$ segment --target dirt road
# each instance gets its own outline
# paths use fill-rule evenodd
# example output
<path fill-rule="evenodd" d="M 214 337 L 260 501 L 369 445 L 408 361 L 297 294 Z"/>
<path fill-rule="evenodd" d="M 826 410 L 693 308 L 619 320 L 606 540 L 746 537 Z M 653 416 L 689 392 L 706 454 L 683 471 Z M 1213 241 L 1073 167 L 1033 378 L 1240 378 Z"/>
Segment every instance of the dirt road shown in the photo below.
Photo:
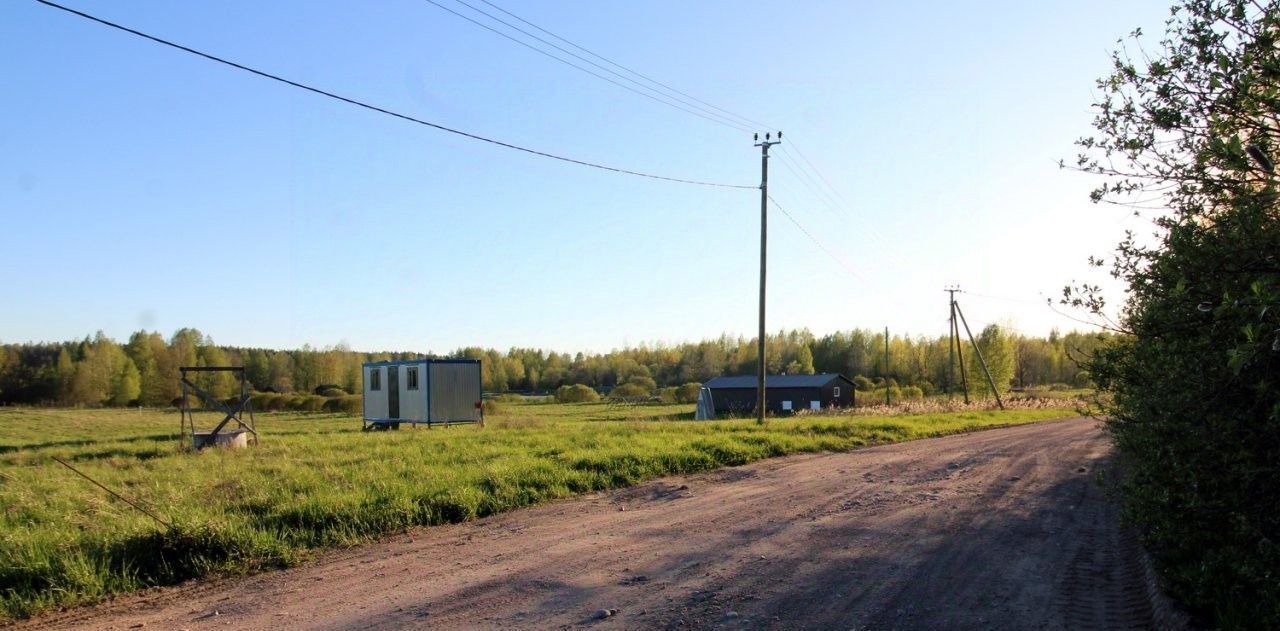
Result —
<path fill-rule="evenodd" d="M 235 629 L 548 628 L 685 628 L 1056 629 L 1141 628 L 1151 626 L 1151 611 L 1143 595 L 1134 542 L 1124 536 L 1096 478 L 1108 465 L 1109 445 L 1094 420 L 1073 419 L 830 454 L 791 457 L 699 475 L 665 479 L 622 491 L 590 495 L 459 525 L 416 530 L 386 542 L 330 555 L 297 569 L 155 591 L 35 621 L 29 626 L 55 628 Z"/>

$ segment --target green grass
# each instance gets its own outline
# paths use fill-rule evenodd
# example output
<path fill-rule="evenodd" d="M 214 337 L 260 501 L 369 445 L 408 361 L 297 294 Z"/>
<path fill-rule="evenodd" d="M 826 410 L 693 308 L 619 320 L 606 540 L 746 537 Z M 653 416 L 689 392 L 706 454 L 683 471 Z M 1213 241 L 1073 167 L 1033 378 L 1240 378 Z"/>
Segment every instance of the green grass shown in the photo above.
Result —
<path fill-rule="evenodd" d="M 484 429 L 474 426 L 361 433 L 359 418 L 330 414 L 259 414 L 262 443 L 258 448 L 189 453 L 178 450 L 176 412 L 124 410 L 0 410 L 0 620 L 26 616 L 48 608 L 92 602 L 114 594 L 216 573 L 245 572 L 294 564 L 323 548 L 358 544 L 410 526 L 456 522 L 574 494 L 629 485 L 662 475 L 700 471 L 793 453 L 836 450 L 1071 415 L 1064 409 L 956 412 L 902 416 L 824 416 L 771 421 L 762 427 L 753 421 L 693 422 L 690 405 L 643 405 L 506 403 Z M 143 503 L 175 524 L 170 530 L 113 498 L 51 460 L 57 455 L 109 487 Z"/>

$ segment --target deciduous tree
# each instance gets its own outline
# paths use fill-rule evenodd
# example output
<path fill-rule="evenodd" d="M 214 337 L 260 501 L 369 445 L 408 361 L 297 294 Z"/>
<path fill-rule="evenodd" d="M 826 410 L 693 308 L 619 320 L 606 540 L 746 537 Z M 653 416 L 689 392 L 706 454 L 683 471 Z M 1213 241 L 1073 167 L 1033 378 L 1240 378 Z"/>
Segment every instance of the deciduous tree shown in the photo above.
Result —
<path fill-rule="evenodd" d="M 1125 493 L 1129 516 L 1138 523 L 1174 591 L 1219 628 L 1280 628 L 1280 503 L 1273 500 L 1280 495 L 1280 214 L 1275 160 L 1280 159 L 1280 8 L 1276 3 L 1235 0 L 1189 0 L 1176 5 L 1163 39 L 1152 49 L 1137 32 L 1114 58 L 1114 72 L 1100 81 L 1095 136 L 1081 140 L 1080 168 L 1106 177 L 1093 199 L 1127 205 L 1153 222 L 1154 232 L 1149 239 L 1131 235 L 1118 245 L 1109 269 L 1129 290 L 1118 321 L 1105 320 L 1106 298 L 1095 285 L 1067 289 L 1065 302 L 1092 311 L 1108 326 L 1124 332 L 1117 342 L 1097 352 L 1089 366 L 1094 380 L 1110 393 L 1109 428 L 1129 465 Z"/>

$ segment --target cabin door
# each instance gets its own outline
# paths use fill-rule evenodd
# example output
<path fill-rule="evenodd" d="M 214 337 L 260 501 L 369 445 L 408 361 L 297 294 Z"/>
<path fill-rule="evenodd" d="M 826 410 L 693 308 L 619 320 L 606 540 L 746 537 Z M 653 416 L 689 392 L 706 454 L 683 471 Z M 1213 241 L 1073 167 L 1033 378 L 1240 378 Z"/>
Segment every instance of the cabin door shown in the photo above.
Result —
<path fill-rule="evenodd" d="M 399 394 L 400 396 L 399 381 L 399 377 L 400 367 L 395 365 L 388 366 L 387 377 L 388 413 L 388 419 L 399 419 L 400 415 Z"/>

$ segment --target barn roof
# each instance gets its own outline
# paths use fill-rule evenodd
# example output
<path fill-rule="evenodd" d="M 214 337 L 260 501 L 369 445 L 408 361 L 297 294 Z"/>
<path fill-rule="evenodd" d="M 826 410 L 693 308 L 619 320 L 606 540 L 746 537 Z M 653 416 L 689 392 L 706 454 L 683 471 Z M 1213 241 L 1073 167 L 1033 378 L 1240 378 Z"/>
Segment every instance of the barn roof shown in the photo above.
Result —
<path fill-rule="evenodd" d="M 791 388 L 822 387 L 837 379 L 847 382 L 852 383 L 847 377 L 837 373 L 823 373 L 810 375 L 805 374 L 797 375 L 768 375 L 766 382 L 766 389 L 773 388 Z M 744 375 L 740 376 L 718 376 L 705 383 L 704 387 L 715 389 L 730 389 L 749 388 L 753 389 L 757 387 L 757 375 Z"/>

